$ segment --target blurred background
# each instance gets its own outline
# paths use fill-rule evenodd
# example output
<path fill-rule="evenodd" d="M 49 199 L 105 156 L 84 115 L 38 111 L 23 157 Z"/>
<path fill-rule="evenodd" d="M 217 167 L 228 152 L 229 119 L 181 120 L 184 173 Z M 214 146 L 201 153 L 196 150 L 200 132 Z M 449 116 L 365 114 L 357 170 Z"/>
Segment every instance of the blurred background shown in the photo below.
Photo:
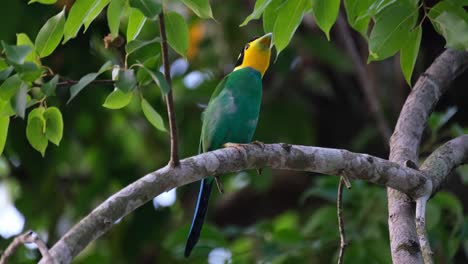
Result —
<path fill-rule="evenodd" d="M 75 263 L 333 263 L 337 258 L 339 239 L 335 205 L 338 177 L 298 172 L 278 171 L 265 168 L 262 175 L 247 171 L 221 177 L 226 190 L 223 196 L 214 191 L 200 241 L 189 259 L 183 259 L 183 251 L 199 188 L 198 183 L 178 188 L 160 196 L 123 219 L 106 234 L 91 244 L 75 259 Z M 62 111 L 65 124 L 64 135 L 60 147 L 50 146 L 44 158 L 28 144 L 25 134 L 25 121 L 19 118 L 12 119 L 4 155 L 0 157 L 0 249 L 4 249 L 15 235 L 28 229 L 36 230 L 50 247 L 80 219 L 109 196 L 140 177 L 165 165 L 169 157 L 169 135 L 154 129 L 143 116 L 137 98 L 123 110 L 110 110 L 102 107 L 105 98 L 113 90 L 112 86 L 95 85 L 87 87 L 69 106 L 65 104 L 70 93 L 67 88 L 57 90 L 57 97 L 48 99 L 48 105 L 58 106 Z M 274 61 L 265 76 L 263 104 L 255 139 L 267 143 L 281 142 L 343 149 L 388 158 L 388 144 L 377 127 L 357 74 L 356 62 L 352 60 L 345 44 L 351 42 L 356 43 L 361 63 L 367 61 L 367 43 L 357 32 L 350 30 L 350 36 L 342 35 L 335 24 L 329 42 L 307 14 L 288 47 Z M 253 21 L 243 28 L 238 26 L 253 9 L 254 0 L 232 1 L 211 0 L 213 14 L 217 21 L 201 20 L 176 1 L 168 1 L 168 8 L 184 15 L 190 31 L 190 45 L 187 58 L 183 59 L 173 51 L 170 55 L 181 158 L 197 154 L 200 130 L 200 115 L 214 88 L 221 78 L 232 70 L 240 50 L 250 38 L 264 34 L 261 21 Z M 345 261 L 352 263 L 391 263 L 387 225 L 386 193 L 384 188 L 353 180 L 353 189 L 344 191 L 344 217 L 346 234 L 351 243 L 346 252 Z M 466 263 L 468 259 L 468 166 L 456 171 L 437 195 L 428 204 L 428 230 L 437 263 Z M 105 50 L 102 39 L 109 33 L 105 16 L 101 15 L 85 33 L 61 46 L 42 62 L 60 75 L 75 79 L 98 69 L 106 60 L 121 61 L 123 46 Z M 463 74 L 443 97 L 430 119 L 421 147 L 422 159 L 439 145 L 456 136 L 468 133 L 468 74 Z M 404 101 L 411 89 L 404 81 L 397 56 L 381 62 L 366 64 L 366 76 L 386 124 L 392 130 Z M 27 5 L 26 1 L 4 1 L 0 10 L 0 39 L 12 44 L 16 42 L 16 34 L 23 32 L 33 39 L 45 21 L 60 11 L 64 5 L 71 6 L 73 0 L 60 0 L 53 6 Z M 444 41 L 425 20 L 420 52 L 413 77 L 413 83 L 444 49 Z M 143 91 L 148 100 L 167 122 L 165 106 L 158 87 L 148 85 Z M 31 247 L 21 247 L 10 263 L 36 263 L 40 254 Z M 150 39 L 159 34 L 155 23 L 147 23 L 138 39 Z M 152 58 L 159 53 L 159 44 L 155 43 L 132 56 Z M 110 79 L 110 74 L 101 78 Z"/>

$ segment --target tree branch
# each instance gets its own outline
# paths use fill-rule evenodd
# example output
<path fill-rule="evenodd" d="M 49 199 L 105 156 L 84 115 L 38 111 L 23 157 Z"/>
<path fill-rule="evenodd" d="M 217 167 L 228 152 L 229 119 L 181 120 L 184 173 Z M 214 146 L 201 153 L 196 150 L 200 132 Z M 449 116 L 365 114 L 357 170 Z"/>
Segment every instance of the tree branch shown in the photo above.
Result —
<path fill-rule="evenodd" d="M 13 255 L 16 250 L 20 245 L 28 243 L 35 243 L 39 250 L 43 258 L 42 260 L 44 264 L 53 264 L 53 260 L 46 245 L 36 233 L 32 231 L 28 231 L 21 235 L 17 236 L 7 248 L 4 252 L 0 259 L 0 264 L 7 264 L 8 258 Z"/>
<path fill-rule="evenodd" d="M 448 49 L 439 56 L 426 71 L 421 75 L 406 101 L 401 112 L 393 134 L 390 140 L 390 161 L 396 162 L 400 164 L 406 164 L 409 162 L 413 164 L 417 164 L 420 143 L 422 134 L 427 122 L 427 119 L 440 97 L 448 88 L 451 83 L 457 76 L 463 72 L 468 65 L 468 52 L 457 51 Z M 418 242 L 415 223 L 415 208 L 413 200 L 402 192 L 389 188 L 387 191 L 388 197 L 389 225 L 392 259 L 393 263 L 398 264 L 403 264 L 422 263 L 422 258 Z"/>
<path fill-rule="evenodd" d="M 435 150 L 424 162 L 421 167 L 421 171 L 428 175 L 431 179 L 432 183 L 432 192 L 429 194 L 434 194 L 441 188 L 441 184 L 445 181 L 448 175 L 458 166 L 463 164 L 468 163 L 468 135 L 464 135 L 449 141 Z"/>
<path fill-rule="evenodd" d="M 170 167 L 175 167 L 179 165 L 178 144 L 178 135 L 176 121 L 176 117 L 174 108 L 172 87 L 172 83 L 170 73 L 170 68 L 168 56 L 168 48 L 167 41 L 165 24 L 164 15 L 164 10 L 159 15 L 159 26 L 161 38 L 161 43 L 162 61 L 164 69 L 164 73 L 165 77 L 170 89 L 165 98 L 167 108 L 169 123 L 170 135 L 171 149 L 170 151 L 171 155 L 169 163 Z"/>
<path fill-rule="evenodd" d="M 342 264 L 344 260 L 344 253 L 347 246 L 347 243 L 345 235 L 343 218 L 342 213 L 343 209 L 342 207 L 342 203 L 343 185 L 345 185 L 345 178 L 341 176 L 338 187 L 337 200 L 337 214 L 339 227 L 340 241 L 340 246 L 338 260 L 338 264 Z"/>
<path fill-rule="evenodd" d="M 365 154 L 352 153 L 346 150 L 283 144 L 267 144 L 260 146 L 253 144 L 235 148 L 226 148 L 202 154 L 182 160 L 177 168 L 164 167 L 141 178 L 110 197 L 77 224 L 55 244 L 51 250 L 52 255 L 58 263 L 68 263 L 92 241 L 96 239 L 109 230 L 114 224 L 118 220 L 161 193 L 176 187 L 190 183 L 211 175 L 221 175 L 242 170 L 269 167 L 276 169 L 315 172 L 324 174 L 346 176 L 351 179 L 363 179 L 377 184 L 389 186 L 409 194 L 415 197 L 427 192 L 428 180 L 422 172 L 376 157 Z"/>
<path fill-rule="evenodd" d="M 421 248 L 423 258 L 425 264 L 432 264 L 433 262 L 432 257 L 433 255 L 427 234 L 425 223 L 426 223 L 425 218 L 426 207 L 427 201 L 431 194 L 435 194 L 441 187 L 442 183 L 452 171 L 455 168 L 460 165 L 468 162 L 468 135 L 463 135 L 446 143 L 433 152 L 424 162 L 421 168 L 421 170 L 431 178 L 432 186 L 431 192 L 416 200 L 416 230 Z"/>
<path fill-rule="evenodd" d="M 377 125 L 378 130 L 383 140 L 388 151 L 388 141 L 390 137 L 391 131 L 388 123 L 379 104 L 377 96 L 375 93 L 375 88 L 367 73 L 364 62 L 360 56 L 351 33 L 348 25 L 345 20 L 345 16 L 342 9 L 337 19 L 337 27 L 339 34 L 338 34 L 345 46 L 345 49 L 349 56 L 355 67 L 355 72 L 362 90 L 370 112 Z"/>
<path fill-rule="evenodd" d="M 429 240 L 426 229 L 425 220 L 426 205 L 429 198 L 429 195 L 418 198 L 416 201 L 416 211 L 415 213 L 416 217 L 415 221 L 416 227 L 416 231 L 418 238 L 423 259 L 425 264 L 433 264 L 433 253 L 430 245 Z"/>

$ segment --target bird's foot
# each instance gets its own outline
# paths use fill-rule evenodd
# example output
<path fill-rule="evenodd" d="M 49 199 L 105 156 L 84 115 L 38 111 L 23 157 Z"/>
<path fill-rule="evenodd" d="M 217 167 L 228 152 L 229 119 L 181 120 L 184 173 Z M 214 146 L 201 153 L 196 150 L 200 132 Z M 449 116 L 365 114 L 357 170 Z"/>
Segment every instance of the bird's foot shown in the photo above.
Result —
<path fill-rule="evenodd" d="M 256 140 L 252 141 L 251 144 L 253 144 L 261 148 L 262 148 L 262 151 L 265 147 L 265 144 L 263 142 Z"/>
<path fill-rule="evenodd" d="M 219 176 L 215 176 L 215 182 L 218 189 L 219 193 L 223 194 L 224 193 L 224 189 L 220 179 Z"/>
<path fill-rule="evenodd" d="M 233 148 L 240 149 L 242 148 L 244 144 L 234 143 L 227 143 L 223 144 L 223 147 L 226 148 L 232 147 Z"/>

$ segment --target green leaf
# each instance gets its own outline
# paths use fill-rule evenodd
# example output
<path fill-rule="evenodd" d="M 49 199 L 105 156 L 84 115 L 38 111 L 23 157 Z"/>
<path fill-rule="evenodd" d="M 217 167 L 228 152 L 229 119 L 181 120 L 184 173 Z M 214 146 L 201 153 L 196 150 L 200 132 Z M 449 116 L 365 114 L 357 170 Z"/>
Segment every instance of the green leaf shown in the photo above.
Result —
<path fill-rule="evenodd" d="M 160 42 L 160 38 L 159 37 L 155 37 L 154 39 L 146 41 L 138 40 L 137 39 L 129 42 L 129 43 L 126 44 L 125 48 L 127 55 L 129 55 L 138 50 L 148 45 L 152 45 L 151 44 Z"/>
<path fill-rule="evenodd" d="M 398 51 L 407 43 L 410 32 L 414 27 L 418 17 L 418 8 L 405 1 L 398 1 L 393 4 L 389 5 L 376 15 L 375 23 L 369 38 L 369 57 L 367 61 L 382 60 L 394 55 Z"/>
<path fill-rule="evenodd" d="M 273 0 L 257 0 L 255 3 L 254 9 L 252 13 L 240 24 L 240 27 L 242 27 L 246 25 L 252 20 L 254 20 L 259 19 L 262 14 L 266 8 L 270 3 Z"/>
<path fill-rule="evenodd" d="M 20 33 L 16 35 L 17 37 L 17 44 L 18 46 L 22 45 L 26 45 L 31 47 L 32 49 L 30 53 L 25 57 L 25 61 L 28 62 L 33 62 L 38 66 L 42 65 L 41 64 L 40 59 L 36 51 L 35 50 L 35 46 L 30 39 L 25 33 Z"/>
<path fill-rule="evenodd" d="M 63 43 L 65 43 L 69 40 L 75 37 L 78 33 L 82 25 L 85 24 L 85 31 L 91 23 L 108 3 L 111 0 L 77 0 L 72 6 L 65 24 L 64 31 L 64 38 Z"/>
<path fill-rule="evenodd" d="M 24 82 L 22 82 L 18 91 L 15 96 L 14 107 L 15 112 L 19 117 L 24 119 L 25 115 L 26 106 L 27 100 L 28 85 Z"/>
<path fill-rule="evenodd" d="M 44 72 L 44 68 L 39 68 L 35 63 L 31 62 L 24 62 L 24 64 L 18 64 L 14 65 L 15 70 L 17 71 L 21 79 L 25 81 L 31 82 L 41 77 L 42 73 Z"/>
<path fill-rule="evenodd" d="M 105 71 L 110 69 L 112 65 L 112 62 L 108 61 L 103 65 L 97 73 L 90 73 L 82 77 L 78 82 L 78 83 L 70 87 L 70 95 L 71 93 L 69 100 L 67 101 L 67 105 L 73 99 L 74 99 L 79 92 L 92 82 L 101 74 Z"/>
<path fill-rule="evenodd" d="M 11 66 L 8 64 L 6 62 L 3 58 L 0 58 L 0 80 L 4 80 L 8 78 L 12 72 L 14 68 L 15 67 Z"/>
<path fill-rule="evenodd" d="M 213 18 L 213 16 L 209 0 L 181 0 L 184 4 L 190 8 L 195 14 L 201 18 Z"/>
<path fill-rule="evenodd" d="M 112 0 L 97 0 L 93 6 L 89 9 L 87 15 L 84 20 L 84 32 L 85 30 L 85 33 L 89 26 L 94 20 L 102 11 L 109 3 Z"/>
<path fill-rule="evenodd" d="M 169 45 L 178 53 L 184 57 L 186 56 L 187 51 L 189 44 L 189 32 L 187 24 L 182 16 L 175 12 L 167 12 L 165 15 L 167 38 Z"/>
<path fill-rule="evenodd" d="M 275 22 L 276 22 L 278 15 L 278 11 L 280 7 L 284 4 L 285 0 L 272 0 L 268 6 L 265 9 L 263 13 L 263 24 L 264 32 L 269 33 L 274 31 Z M 275 40 L 276 36 L 275 35 L 273 40 L 275 43 Z"/>
<path fill-rule="evenodd" d="M 363 37 L 367 39 L 367 31 L 371 16 L 368 11 L 370 7 L 374 2 L 374 0 L 345 0 L 344 3 L 348 21 L 351 27 L 358 31 Z"/>
<path fill-rule="evenodd" d="M 155 20 L 159 14 L 162 10 L 162 6 L 161 5 L 160 0 L 129 0 L 130 6 L 134 8 L 138 9 L 142 12 L 145 17 L 150 19 Z"/>
<path fill-rule="evenodd" d="M 324 33 L 329 41 L 330 39 L 329 33 L 331 28 L 335 22 L 337 18 L 340 4 L 340 0 L 315 0 L 313 3 L 313 12 L 316 19 L 317 24 Z"/>
<path fill-rule="evenodd" d="M 127 93 L 135 88 L 137 82 L 133 68 L 128 70 L 120 70 L 118 74 L 118 78 L 115 83 L 116 88 L 120 90 L 125 93 Z"/>
<path fill-rule="evenodd" d="M 26 56 L 28 56 L 32 49 L 30 46 L 26 45 L 21 45 L 17 46 L 13 45 L 9 45 L 2 41 L 2 43 L 7 59 L 13 63 L 18 64 L 20 64 L 24 63 Z"/>
<path fill-rule="evenodd" d="M 462 50 L 468 50 L 468 13 L 464 10 L 462 5 L 457 5 L 457 2 L 453 1 L 441 1 L 432 8 L 431 9 L 428 15 L 431 21 L 438 33 L 444 37 L 446 41 L 446 46 L 452 48 Z"/>
<path fill-rule="evenodd" d="M 417 58 L 419 51 L 420 44 L 422 35 L 422 30 L 421 26 L 416 27 L 410 34 L 406 44 L 402 48 L 400 52 L 400 62 L 402 71 L 406 81 L 410 87 L 411 85 L 411 79 L 413 71 Z"/>
<path fill-rule="evenodd" d="M 35 41 L 36 49 L 38 53 L 41 58 L 45 57 L 51 54 L 56 48 L 60 43 L 63 36 L 65 24 L 65 8 L 59 13 L 51 18 L 43 25 L 38 34 Z"/>
<path fill-rule="evenodd" d="M 22 82 L 18 74 L 15 74 L 4 81 L 0 87 L 0 98 L 6 101 L 10 100 L 20 87 Z"/>
<path fill-rule="evenodd" d="M 146 21 L 146 17 L 137 9 L 133 8 L 131 8 L 130 15 L 128 21 L 126 37 L 127 37 L 127 42 L 134 41 L 141 31 Z"/>
<path fill-rule="evenodd" d="M 10 100 L 6 101 L 2 100 L 0 100 L 0 116 L 14 116 L 16 114 L 11 104 Z"/>
<path fill-rule="evenodd" d="M 35 3 L 35 2 L 43 4 L 49 5 L 53 4 L 57 2 L 57 0 L 31 0 L 27 3 L 30 4 Z"/>
<path fill-rule="evenodd" d="M 57 107 L 49 107 L 44 113 L 43 115 L 46 123 L 46 128 L 45 132 L 47 139 L 53 143 L 54 144 L 58 146 L 62 138 L 63 134 L 63 120 L 62 115 L 60 111 Z"/>
<path fill-rule="evenodd" d="M 86 17 L 89 11 L 89 8 L 95 4 L 96 0 L 76 0 L 70 10 L 69 14 L 64 27 L 64 38 L 63 43 L 66 43 L 70 39 L 74 38 L 77 34 L 83 24 Z"/>
<path fill-rule="evenodd" d="M 157 113 L 151 105 L 143 98 L 141 100 L 141 107 L 144 114 L 147 120 L 156 128 L 162 131 L 166 131 L 162 117 Z"/>
<path fill-rule="evenodd" d="M 140 68 L 146 71 L 146 72 L 151 78 L 156 85 L 160 87 L 162 94 L 165 95 L 170 91 L 170 87 L 167 81 L 162 73 L 157 70 L 152 70 L 142 64 L 138 64 L 139 67 L 142 67 Z"/>
<path fill-rule="evenodd" d="M 0 155 L 3 154 L 4 149 L 7 137 L 9 124 L 10 119 L 9 116 L 3 116 L 1 117 L 0 118 Z"/>
<path fill-rule="evenodd" d="M 142 66 L 138 64 L 141 64 L 147 68 L 151 70 L 158 70 L 159 72 L 160 54 L 156 54 L 156 55 L 151 57 L 147 59 L 142 63 L 138 62 L 139 63 L 132 66 L 138 67 Z M 153 82 L 152 78 L 151 77 L 147 72 L 147 71 L 143 69 L 139 69 L 137 73 L 137 79 L 139 83 L 139 85 L 147 85 L 151 82 Z"/>
<path fill-rule="evenodd" d="M 0 57 L 0 70 L 4 70 L 8 68 L 9 66 L 9 65 L 5 60 L 5 59 Z"/>
<path fill-rule="evenodd" d="M 46 129 L 46 123 L 45 119 L 43 115 L 44 111 L 44 107 L 40 107 L 31 111 L 28 116 L 28 120 L 26 130 L 26 135 L 29 142 L 33 148 L 40 152 L 43 157 L 48 144 L 48 140 L 45 133 Z"/>
<path fill-rule="evenodd" d="M 103 105 L 103 107 L 105 107 L 111 109 L 120 109 L 128 105 L 130 102 L 133 96 L 133 92 L 124 93 L 124 92 L 118 89 L 116 89 L 108 95 Z"/>
<path fill-rule="evenodd" d="M 277 57 L 281 52 L 289 43 L 296 30 L 300 24 L 304 15 L 304 11 L 306 0 L 291 0 L 285 2 L 278 11 L 278 15 L 274 25 L 273 34 L 275 40 L 275 44 L 277 51 Z"/>
<path fill-rule="evenodd" d="M 9 67 L 5 69 L 0 71 L 0 80 L 4 80 L 9 77 L 12 72 L 14 68 L 13 66 L 9 66 Z"/>
<path fill-rule="evenodd" d="M 113 39 L 115 39 L 119 34 L 120 21 L 125 5 L 126 0 L 112 0 L 109 5 L 108 9 L 107 10 L 107 19 L 112 38 Z"/>
<path fill-rule="evenodd" d="M 51 80 L 47 82 L 42 85 L 41 90 L 46 96 L 51 96 L 55 95 L 55 92 L 56 88 L 59 78 L 58 74 L 57 76 L 56 74 Z"/>

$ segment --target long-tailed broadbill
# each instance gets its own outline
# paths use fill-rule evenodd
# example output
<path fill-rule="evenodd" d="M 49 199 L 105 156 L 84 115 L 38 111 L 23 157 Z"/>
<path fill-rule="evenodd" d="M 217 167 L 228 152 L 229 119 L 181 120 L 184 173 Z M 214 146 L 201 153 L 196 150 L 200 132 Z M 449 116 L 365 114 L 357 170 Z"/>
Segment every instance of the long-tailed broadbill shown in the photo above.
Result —
<path fill-rule="evenodd" d="M 254 134 L 258 121 L 262 96 L 262 78 L 266 71 L 270 63 L 272 36 L 273 34 L 269 33 L 261 37 L 252 40 L 244 46 L 240 54 L 236 65 L 233 71 L 224 77 L 222 81 L 218 84 L 211 97 L 207 107 L 202 116 L 202 126 L 199 149 L 199 153 L 211 151 L 222 147 L 227 143 L 250 143 Z M 213 184 L 218 178 L 211 176 L 202 180 L 194 215 L 187 241 L 184 254 L 187 258 L 199 239 L 204 220 L 207 210 L 208 202 Z"/>

